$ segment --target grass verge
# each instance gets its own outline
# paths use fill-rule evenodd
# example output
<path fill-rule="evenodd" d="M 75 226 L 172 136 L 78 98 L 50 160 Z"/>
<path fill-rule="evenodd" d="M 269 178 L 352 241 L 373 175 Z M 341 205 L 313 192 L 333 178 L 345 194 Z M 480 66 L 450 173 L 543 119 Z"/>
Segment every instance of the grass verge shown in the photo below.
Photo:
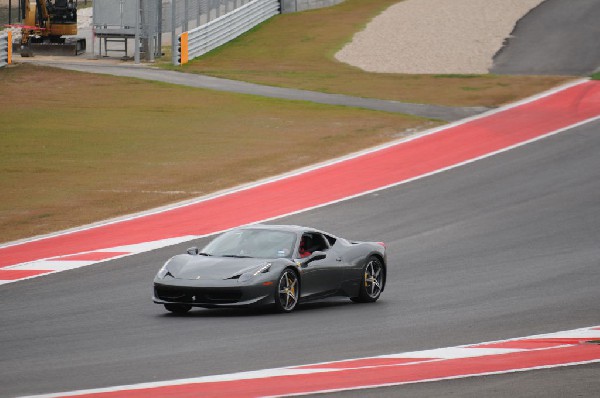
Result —
<path fill-rule="evenodd" d="M 333 55 L 352 39 L 353 34 L 363 29 L 370 20 L 398 0 L 348 0 L 338 5 L 322 9 L 276 16 L 227 44 L 181 67 L 173 67 L 163 62 L 162 67 L 175 69 L 191 73 L 196 73 L 275 86 L 289 87 L 323 92 L 417 103 L 436 104 L 454 106 L 495 106 L 520 99 L 550 88 L 571 79 L 571 77 L 543 76 L 453 75 L 415 75 L 370 73 L 337 61 Z"/>
<path fill-rule="evenodd" d="M 210 91 L 131 79 L 81 73 L 22 64 L 0 70 L 0 241 L 4 242 L 63 229 L 191 198 L 332 158 L 401 137 L 410 129 L 423 129 L 440 124 L 435 121 L 389 113 Z"/>

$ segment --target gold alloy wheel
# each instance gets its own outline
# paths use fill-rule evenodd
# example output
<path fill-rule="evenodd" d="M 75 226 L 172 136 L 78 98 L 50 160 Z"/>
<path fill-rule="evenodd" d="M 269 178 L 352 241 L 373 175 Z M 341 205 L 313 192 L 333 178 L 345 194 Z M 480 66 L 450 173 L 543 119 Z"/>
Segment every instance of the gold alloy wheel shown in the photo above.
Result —
<path fill-rule="evenodd" d="M 278 286 L 278 292 L 279 300 L 282 310 L 286 312 L 292 311 L 295 307 L 298 301 L 299 290 L 298 285 L 298 280 L 297 276 L 294 272 L 290 270 L 286 270 L 280 278 Z"/>
<path fill-rule="evenodd" d="M 365 268 L 364 281 L 365 290 L 367 294 L 370 298 L 375 299 L 380 295 L 383 281 L 383 268 L 379 261 L 375 259 L 371 259 Z"/>

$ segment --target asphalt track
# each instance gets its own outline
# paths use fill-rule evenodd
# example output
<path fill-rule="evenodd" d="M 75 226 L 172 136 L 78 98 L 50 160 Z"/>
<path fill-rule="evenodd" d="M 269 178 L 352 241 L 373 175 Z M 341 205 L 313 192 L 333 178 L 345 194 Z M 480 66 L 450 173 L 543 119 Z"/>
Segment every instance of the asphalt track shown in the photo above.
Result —
<path fill-rule="evenodd" d="M 196 310 L 186 317 L 172 316 L 150 302 L 152 277 L 166 258 L 185 249 L 189 243 L 5 286 L 0 290 L 1 314 L 0 396 L 7 396 L 64 391 L 234 372 L 474 343 L 595 325 L 600 317 L 600 245 L 600 120 L 546 138 L 439 174 L 337 204 L 276 220 L 280 223 L 308 224 L 349 238 L 387 241 L 390 261 L 388 288 L 377 305 L 356 305 L 345 299 L 301 306 L 293 315 L 276 315 L 261 311 L 223 310 Z M 506 396 L 510 391 L 518 395 L 560 397 L 567 395 L 594 396 L 600 391 L 599 364 L 451 381 L 334 394 L 344 396 Z M 206 238 L 193 243 L 202 246 Z"/>
<path fill-rule="evenodd" d="M 485 107 L 455 107 L 423 104 L 405 103 L 391 100 L 357 97 L 339 94 L 330 94 L 312 91 L 263 85 L 196 74 L 162 70 L 141 65 L 131 66 L 116 65 L 91 59 L 83 61 L 74 61 L 65 57 L 54 57 L 54 61 L 40 58 L 22 59 L 21 62 L 31 63 L 84 72 L 136 78 L 186 86 L 190 87 L 237 93 L 289 100 L 313 102 L 323 104 L 344 106 L 389 112 L 401 113 L 447 121 L 455 121 L 484 112 L 490 109 Z"/>
<path fill-rule="evenodd" d="M 546 0 L 523 17 L 517 24 L 505 46 L 495 57 L 490 73 L 501 74 L 547 75 L 575 75 L 582 76 L 589 75 L 600 68 L 600 47 L 597 42 L 600 34 L 600 0 Z"/>

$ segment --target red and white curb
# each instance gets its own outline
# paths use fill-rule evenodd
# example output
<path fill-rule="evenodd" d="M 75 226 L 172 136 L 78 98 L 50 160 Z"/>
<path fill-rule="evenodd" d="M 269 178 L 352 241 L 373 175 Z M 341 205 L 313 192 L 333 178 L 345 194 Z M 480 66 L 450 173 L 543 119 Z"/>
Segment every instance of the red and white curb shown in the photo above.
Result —
<path fill-rule="evenodd" d="M 243 225 L 267 221 L 328 205 L 392 187 L 476 161 L 600 119 L 600 81 L 580 81 L 480 116 L 429 131 L 411 138 L 284 175 L 182 204 L 49 236 L 0 246 L 0 285 L 122 257 L 213 234 Z M 328 189 L 313 189 L 316 185 Z"/>
<path fill-rule="evenodd" d="M 175 398 L 196 396 L 206 398 L 215 397 L 246 398 L 303 395 L 348 390 L 364 389 L 507 373 L 595 363 L 600 362 L 600 325 L 579 329 L 492 342 L 339 361 L 194 378 L 40 395 L 34 398 L 75 397 L 112 398 L 163 397 Z"/>
<path fill-rule="evenodd" d="M 33 278 L 38 276 L 61 272 L 116 259 L 145 252 L 193 240 L 201 237 L 189 235 L 175 238 L 165 239 L 137 244 L 127 245 L 93 251 L 91 251 L 39 260 L 5 267 L 1 269 L 0 276 L 6 279 L 0 279 L 0 285 L 17 281 Z"/>

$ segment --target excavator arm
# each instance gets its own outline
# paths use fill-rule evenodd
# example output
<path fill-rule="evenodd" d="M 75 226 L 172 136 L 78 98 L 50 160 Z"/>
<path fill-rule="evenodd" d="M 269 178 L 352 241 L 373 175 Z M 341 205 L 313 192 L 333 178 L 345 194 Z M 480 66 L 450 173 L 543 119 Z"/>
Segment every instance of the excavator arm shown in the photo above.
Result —
<path fill-rule="evenodd" d="M 47 3 L 46 0 L 36 0 L 36 7 L 38 14 L 38 16 L 39 26 L 43 28 L 48 28 L 50 25 L 50 17 L 48 11 Z"/>

